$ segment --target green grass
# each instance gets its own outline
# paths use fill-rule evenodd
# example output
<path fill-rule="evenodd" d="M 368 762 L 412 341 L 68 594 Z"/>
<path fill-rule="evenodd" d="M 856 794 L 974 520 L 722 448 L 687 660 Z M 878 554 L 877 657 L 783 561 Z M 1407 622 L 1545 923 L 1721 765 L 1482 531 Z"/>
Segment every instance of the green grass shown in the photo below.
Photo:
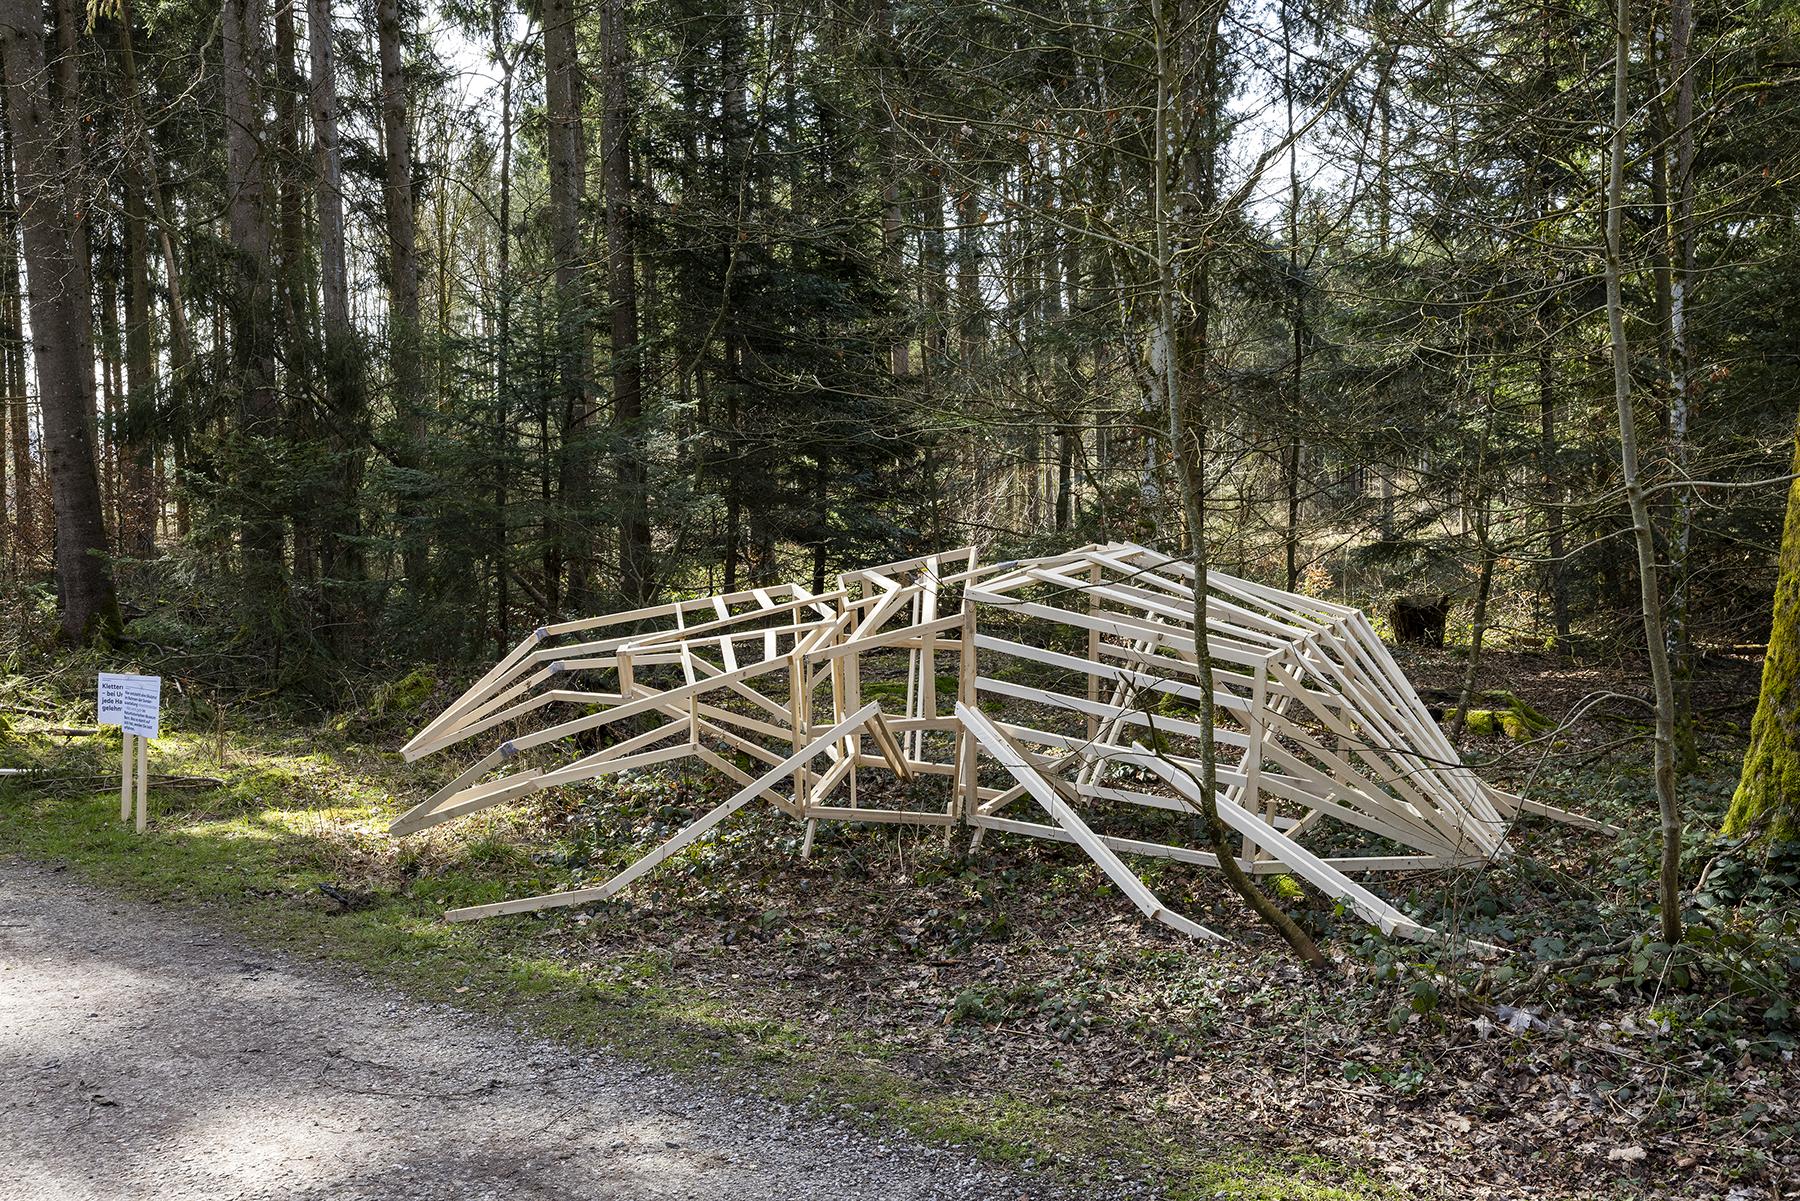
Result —
<path fill-rule="evenodd" d="M 0 850 L 67 863 L 96 884 L 128 896 L 180 906 L 205 921 L 235 930 L 259 945 L 341 964 L 416 996 L 499 1017 L 534 1033 L 607 1050 L 689 1076 L 706 1077 L 875 1127 L 899 1127 L 926 1141 L 958 1144 L 996 1163 L 1036 1165 L 1075 1180 L 1092 1171 L 1153 1178 L 1171 1197 L 1271 1201 L 1358 1201 L 1397 1194 L 1327 1159 L 1254 1149 L 1194 1147 L 1154 1124 L 1048 1099 L 949 1088 L 907 1076 L 903 1051 L 871 1035 L 846 1034 L 742 1009 L 672 977 L 666 959 L 645 952 L 599 969 L 552 954 L 542 917 L 451 926 L 439 920 L 443 908 L 515 895 L 547 871 L 491 831 L 449 847 L 435 843 L 436 860 L 413 862 L 421 851 L 393 847 L 382 827 L 401 808 L 408 781 L 392 763 L 350 769 L 299 739 L 264 734 L 231 742 L 232 768 L 211 765 L 212 737 L 174 735 L 158 742 L 154 771 L 209 771 L 227 778 L 225 787 L 196 793 L 153 793 L 151 832 L 141 838 L 117 820 L 117 789 L 0 782 Z M 95 741 L 87 747 L 25 755 L 66 776 L 116 770 L 116 742 Z M 359 881 L 370 884 L 363 907 L 335 913 L 317 886 Z M 814 1008 L 810 998 L 796 998 L 795 1012 Z"/>

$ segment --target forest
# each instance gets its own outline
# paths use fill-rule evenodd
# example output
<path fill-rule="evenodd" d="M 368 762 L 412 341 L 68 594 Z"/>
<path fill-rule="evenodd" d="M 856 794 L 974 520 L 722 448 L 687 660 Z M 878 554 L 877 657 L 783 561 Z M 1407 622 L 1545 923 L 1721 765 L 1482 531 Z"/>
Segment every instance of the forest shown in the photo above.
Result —
<path fill-rule="evenodd" d="M 455 1005 L 468 989 L 535 997 L 531 1029 L 725 1063 L 732 1083 L 956 1145 L 1096 1196 L 1127 1176 L 1173 1196 L 1788 1196 L 1800 1173 L 1800 333 L 1800 4 L 1785 0 L 369 0 L 0 0 L 0 851 L 65 862 L 124 895 L 211 901 L 231 922 Z M 1462 760 L 1484 778 L 1617 827 L 1616 840 L 1531 821 L 1507 862 L 1381 881 L 1419 920 L 1508 948 L 1504 963 L 1388 940 L 1287 875 L 1242 880 L 1171 866 L 1159 886 L 1215 915 L 1243 945 L 1206 953 L 1113 920 L 1078 852 L 1034 847 L 995 881 L 937 835 L 873 825 L 832 835 L 818 860 L 769 819 L 686 860 L 635 903 L 451 936 L 426 921 L 448 904 L 629 862 L 711 794 L 684 770 L 649 768 L 567 787 L 401 849 L 373 833 L 449 776 L 393 753 L 519 641 L 576 618 L 794 583 L 817 597 L 860 569 L 971 547 L 989 564 L 1133 542 L 1190 565 L 1203 606 L 1208 571 L 1367 611 Z M 93 673 L 124 668 L 163 677 L 162 833 L 94 835 L 118 778 L 118 734 L 95 723 Z M 815 1003 L 857 1010 L 878 1053 L 753 1021 Z M 1201 813 L 1198 831 L 1231 864 L 1217 813 Z M 1379 1118 L 1319 1118 L 1350 1094 Z"/>

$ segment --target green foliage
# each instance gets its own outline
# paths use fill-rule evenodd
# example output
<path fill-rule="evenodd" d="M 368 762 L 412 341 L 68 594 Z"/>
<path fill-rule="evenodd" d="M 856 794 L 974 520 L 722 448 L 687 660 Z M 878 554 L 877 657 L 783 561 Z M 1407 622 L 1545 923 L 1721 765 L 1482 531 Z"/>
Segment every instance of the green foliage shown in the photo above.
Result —
<path fill-rule="evenodd" d="M 1004 987 L 972 986 L 957 994 L 944 1019 L 950 1023 L 996 1024 L 1008 1022 L 1036 1022 L 1055 1038 L 1065 1042 L 1077 1041 L 1086 1036 L 1093 1022 L 1092 1007 L 1095 999 L 1078 989 L 1066 989 L 1034 984 L 1016 984 Z"/>

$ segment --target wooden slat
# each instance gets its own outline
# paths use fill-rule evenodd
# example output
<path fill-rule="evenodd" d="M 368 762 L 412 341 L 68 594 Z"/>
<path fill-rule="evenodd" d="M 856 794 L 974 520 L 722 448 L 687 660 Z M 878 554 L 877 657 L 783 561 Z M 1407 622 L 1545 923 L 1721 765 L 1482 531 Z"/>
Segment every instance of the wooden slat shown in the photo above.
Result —
<path fill-rule="evenodd" d="M 530 912 L 599 900 L 613 895 L 699 839 L 745 805 L 772 788 L 799 765 L 825 751 L 845 733 L 868 720 L 880 707 L 872 701 L 744 788 L 600 886 L 454 909 L 445 914 L 447 920 L 461 922 L 493 916 Z"/>

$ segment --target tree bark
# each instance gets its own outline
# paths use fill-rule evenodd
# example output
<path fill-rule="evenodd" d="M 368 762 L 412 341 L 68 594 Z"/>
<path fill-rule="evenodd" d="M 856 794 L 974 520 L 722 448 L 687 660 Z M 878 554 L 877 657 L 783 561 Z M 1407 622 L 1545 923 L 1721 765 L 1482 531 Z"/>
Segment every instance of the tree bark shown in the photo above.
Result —
<path fill-rule="evenodd" d="M 1728 837 L 1749 837 L 1765 847 L 1781 841 L 1800 840 L 1800 478 L 1789 485 L 1771 627 L 1758 702 L 1737 788 L 1722 829 Z M 1800 431 L 1797 427 L 1790 473 L 1800 477 Z"/>
<path fill-rule="evenodd" d="M 149 259 L 148 213 L 141 174 L 128 155 L 123 176 L 127 271 L 125 317 L 126 364 L 128 385 L 121 432 L 125 502 L 120 507 L 118 536 L 124 555 L 146 559 L 155 553 L 157 494 L 152 474 L 156 445 L 157 382 Z"/>
<path fill-rule="evenodd" d="M 182 290 L 182 272 L 175 249 L 174 226 L 165 202 L 148 131 L 142 112 L 135 60 L 131 0 L 118 0 L 120 74 L 128 123 L 127 170 L 134 176 L 157 229 L 167 295 L 165 310 L 169 327 L 170 385 L 167 399 L 172 420 L 160 424 L 152 448 L 153 455 L 160 456 L 162 434 L 172 434 L 178 477 L 185 457 L 185 422 L 193 379 L 193 349 Z M 185 490 L 176 488 L 177 529 L 183 537 L 189 531 Z M 161 470 L 153 471 L 153 516 L 160 515 L 163 491 Z"/>
<path fill-rule="evenodd" d="M 8 116 L 17 186 L 44 439 L 56 520 L 56 571 L 62 604 L 61 633 L 69 642 L 88 643 L 112 637 L 121 625 L 106 545 L 93 445 L 91 393 L 82 387 L 85 365 L 78 360 L 84 343 L 74 332 L 85 327 L 87 314 L 76 307 L 86 292 L 73 284 L 78 275 L 84 282 L 88 265 L 76 255 L 78 221 L 66 149 L 59 146 L 49 109 L 40 9 L 35 0 L 0 0 L 0 64 L 4 65 Z"/>
<path fill-rule="evenodd" d="M 1180 478 L 1189 554 L 1195 569 L 1192 615 L 1199 690 L 1210 696 L 1214 684 L 1209 651 L 1205 472 L 1210 302 L 1210 257 L 1202 227 L 1216 201 L 1214 175 L 1219 130 L 1215 102 L 1218 98 L 1218 27 L 1224 8 L 1217 0 L 1203 0 L 1205 10 L 1183 12 L 1185 54 L 1179 78 L 1170 57 L 1170 32 L 1161 0 L 1155 0 L 1157 88 L 1156 143 L 1152 157 L 1159 315 L 1170 449 Z M 1330 963 L 1296 922 L 1264 894 L 1240 864 L 1216 805 L 1217 769 L 1213 706 L 1203 705 L 1200 714 L 1200 826 L 1230 887 L 1313 969 L 1326 969 Z M 1171 150 L 1187 145 L 1183 174 L 1183 211 L 1171 215 L 1168 202 Z M 1180 287 L 1188 315 L 1185 321 L 1176 318 L 1177 256 L 1171 224 L 1194 252 Z M 1203 127 L 1184 136 L 1170 126 L 1180 121 L 1179 113 L 1196 113 Z"/>
<path fill-rule="evenodd" d="M 320 289 L 319 298 L 324 396 L 329 415 L 329 442 L 333 455 L 331 478 L 334 494 L 322 513 L 321 556 L 324 579 L 355 585 L 365 577 L 360 501 L 367 402 L 361 347 L 349 315 L 340 136 L 330 0 L 308 0 L 308 34 L 311 71 L 309 105 L 314 137 L 313 153 Z M 340 619 L 347 610 L 344 604 L 328 597 L 328 605 Z"/>
<path fill-rule="evenodd" d="M 90 445 L 97 453 L 98 441 L 95 423 L 97 392 L 94 364 L 91 276 L 93 266 L 89 219 L 94 206 L 90 193 L 83 136 L 79 33 L 83 26 L 81 6 L 74 0 L 55 0 L 57 50 L 50 96 L 54 118 L 63 127 L 57 139 L 62 152 L 65 186 L 70 192 L 70 234 L 73 259 L 80 269 L 68 282 L 79 318 L 69 332 L 75 343 L 80 366 L 78 382 L 83 394 L 83 410 L 90 428 Z"/>
<path fill-rule="evenodd" d="M 882 231 L 882 258 L 884 279 L 895 298 L 897 307 L 912 307 L 905 304 L 903 261 L 905 229 L 901 176 L 904 169 L 893 110 L 884 104 L 881 116 Z M 874 0 L 870 16 L 882 71 L 891 68 L 896 51 L 888 0 Z M 912 373 L 911 350 L 912 324 L 898 312 L 894 314 L 896 334 L 890 345 L 890 370 L 893 377 L 904 378 Z"/>
<path fill-rule="evenodd" d="M 1610 142 L 1606 198 L 1605 282 L 1622 470 L 1637 551 L 1642 619 L 1650 665 L 1655 715 L 1654 770 L 1662 847 L 1659 871 L 1660 925 L 1664 943 L 1679 943 L 1683 928 L 1679 897 L 1682 822 L 1676 795 L 1674 752 L 1676 709 L 1659 589 L 1650 503 L 1640 476 L 1629 353 L 1624 324 L 1623 275 L 1624 165 L 1629 114 L 1630 0 L 1616 0 L 1613 125 Z"/>
<path fill-rule="evenodd" d="M 1694 70 L 1690 59 L 1693 19 L 1691 0 L 1672 0 L 1668 44 L 1669 70 L 1675 90 L 1673 192 L 1668 232 L 1669 286 L 1669 456 L 1674 469 L 1682 478 L 1689 473 L 1689 433 L 1693 396 L 1689 317 L 1695 262 L 1694 212 L 1695 202 Z M 1668 542 L 1670 559 L 1669 640 L 1677 708 L 1677 770 L 1684 775 L 1698 767 L 1698 752 L 1691 699 L 1693 655 L 1690 615 L 1690 550 L 1694 496 L 1683 478 L 1674 489 Z"/>
<path fill-rule="evenodd" d="M 586 612 L 594 602 L 591 540 L 586 535 L 592 498 L 592 452 L 588 441 L 594 408 L 586 330 L 587 302 L 581 245 L 581 219 L 586 157 L 576 19 L 570 0 L 547 0 L 543 19 L 551 244 L 557 300 L 558 375 L 563 404 L 557 506 L 559 526 L 551 547 L 568 569 L 567 602 L 575 611 Z"/>
<path fill-rule="evenodd" d="M 16 199 L 13 141 L 11 130 L 9 89 L 0 87 L 0 139 L 0 238 L 5 243 L 0 248 L 0 322 L 4 323 L 5 354 L 3 387 L 10 414 L 9 430 L 14 508 L 15 565 L 36 547 L 36 507 L 34 501 L 34 466 L 29 443 L 29 402 L 25 379 L 25 346 L 19 249 L 20 219 Z"/>
<path fill-rule="evenodd" d="M 1560 479 L 1556 422 L 1555 375 L 1547 323 L 1540 323 L 1538 359 L 1538 403 L 1540 424 L 1539 465 L 1544 488 L 1547 543 L 1546 585 L 1550 599 L 1553 627 L 1556 633 L 1559 651 L 1566 651 L 1570 633 L 1570 621 L 1565 561 L 1567 554 L 1563 510 L 1564 494 Z"/>
<path fill-rule="evenodd" d="M 261 0 L 226 0 L 222 24 L 222 81 L 225 92 L 229 230 L 236 287 L 230 315 L 234 371 L 238 387 L 237 472 L 247 629 L 274 618 L 284 602 L 284 530 L 272 480 L 282 428 L 280 406 L 275 387 L 276 363 L 274 302 L 262 93 L 265 12 Z"/>
<path fill-rule="evenodd" d="M 497 263 L 498 302 L 497 306 L 493 428 L 494 504 L 493 556 L 495 565 L 497 622 L 502 647 L 510 646 L 511 583 L 513 575 L 510 554 L 510 536 L 507 509 L 510 463 L 509 444 L 512 426 L 510 381 L 512 280 L 511 267 L 514 77 L 517 55 L 509 45 L 504 3 L 493 0 L 491 11 L 493 55 L 502 68 L 501 87 L 499 197 Z"/>
<path fill-rule="evenodd" d="M 987 338 L 986 305 L 980 286 L 980 231 L 983 221 L 978 198 L 972 186 L 965 186 L 958 194 L 956 200 L 957 235 L 955 252 L 956 264 L 956 304 L 958 312 L 958 360 L 965 366 L 972 364 L 981 352 Z"/>
<path fill-rule="evenodd" d="M 636 604 L 646 603 L 653 592 L 650 531 L 647 509 L 647 476 L 642 435 L 642 390 L 635 266 L 635 233 L 632 200 L 631 144 L 632 112 L 630 91 L 631 67 L 627 0 L 603 0 L 603 129 L 602 162 L 606 215 L 608 295 L 610 311 L 614 421 L 619 449 L 616 458 L 620 511 L 620 583 L 626 599 Z"/>
<path fill-rule="evenodd" d="M 418 264 L 412 142 L 403 59 L 402 31 L 399 0 L 377 0 L 377 19 L 382 127 L 385 152 L 384 199 L 388 244 L 390 365 L 399 430 L 399 453 L 409 477 L 401 492 L 399 511 L 403 573 L 415 599 L 427 589 L 428 557 L 421 478 L 426 469 L 428 449 L 421 355 Z"/>

